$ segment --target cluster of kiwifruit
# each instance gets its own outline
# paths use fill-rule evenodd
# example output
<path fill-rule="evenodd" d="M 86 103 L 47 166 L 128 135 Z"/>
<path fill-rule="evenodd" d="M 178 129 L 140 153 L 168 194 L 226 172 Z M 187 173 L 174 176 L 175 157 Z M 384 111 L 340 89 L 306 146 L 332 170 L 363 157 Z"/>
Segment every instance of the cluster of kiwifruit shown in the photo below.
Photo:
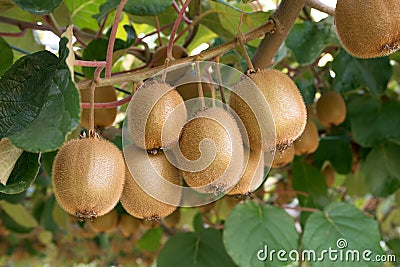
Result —
<path fill-rule="evenodd" d="M 344 48 L 351 54 L 356 57 L 363 58 L 374 58 L 388 55 L 400 49 L 400 2 L 396 0 L 338 0 L 337 3 L 334 17 L 338 36 Z"/>

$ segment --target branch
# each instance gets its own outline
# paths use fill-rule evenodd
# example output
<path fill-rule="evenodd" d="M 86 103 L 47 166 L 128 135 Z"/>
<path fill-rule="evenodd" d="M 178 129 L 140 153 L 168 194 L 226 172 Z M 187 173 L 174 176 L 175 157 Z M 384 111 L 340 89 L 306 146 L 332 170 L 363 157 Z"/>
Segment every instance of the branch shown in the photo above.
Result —
<path fill-rule="evenodd" d="M 140 82 L 159 72 L 164 69 L 164 66 L 160 66 L 158 67 L 132 72 L 127 73 L 123 75 L 117 75 L 110 77 L 103 78 L 97 82 L 97 86 L 101 86 L 112 85 L 123 82 L 127 81 Z M 189 63 L 198 60 L 199 56 L 203 60 L 209 60 L 228 52 L 236 48 L 240 43 L 235 39 L 231 41 L 219 46 L 212 49 L 206 50 L 201 53 L 197 55 L 175 60 L 170 62 L 170 66 L 183 63 Z M 275 30 L 275 24 L 272 20 L 268 20 L 266 23 L 258 27 L 243 35 L 243 41 L 246 43 L 256 38 L 259 38 L 265 34 L 265 33 L 270 32 Z M 82 81 L 77 84 L 77 88 L 81 89 L 90 88 L 90 81 Z"/>
<path fill-rule="evenodd" d="M 33 29 L 46 31 L 50 31 L 54 32 L 54 29 L 51 27 L 45 24 L 39 25 L 35 23 L 27 22 L 9 18 L 4 17 L 0 16 L 0 22 L 1 22 L 17 26 L 21 31 L 22 31 L 26 29 Z"/>
<path fill-rule="evenodd" d="M 271 18 L 276 24 L 277 28 L 275 32 L 266 34 L 253 56 L 252 61 L 255 68 L 265 68 L 274 64 L 274 57 L 281 45 L 283 43 L 294 24 L 296 19 L 297 18 L 305 3 L 305 0 L 282 0 L 282 1 L 276 10 L 271 16 Z"/>
<path fill-rule="evenodd" d="M 186 1 L 182 7 L 175 22 L 171 33 L 169 39 L 170 37 L 169 42 L 167 48 L 167 59 L 173 59 L 173 47 L 174 43 L 175 35 L 178 29 L 179 25 L 181 21 L 184 16 L 185 11 L 188 6 L 189 5 L 191 0 L 186 0 Z"/>
<path fill-rule="evenodd" d="M 328 14 L 329 15 L 334 16 L 335 12 L 335 8 L 334 8 L 323 3 L 318 0 L 306 0 L 305 3 L 308 6 L 315 9 Z"/>

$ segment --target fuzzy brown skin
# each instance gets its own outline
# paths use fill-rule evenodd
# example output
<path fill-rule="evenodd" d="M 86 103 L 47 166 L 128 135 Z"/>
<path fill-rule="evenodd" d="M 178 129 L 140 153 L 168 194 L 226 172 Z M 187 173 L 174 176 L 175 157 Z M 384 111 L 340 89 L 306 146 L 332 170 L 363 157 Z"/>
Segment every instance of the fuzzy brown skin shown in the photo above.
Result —
<path fill-rule="evenodd" d="M 117 115 L 117 108 L 98 109 L 95 109 L 94 114 L 94 127 L 102 129 L 109 127 L 113 124 Z M 102 87 L 95 88 L 95 96 L 94 103 L 103 103 L 116 101 L 117 99 L 116 93 L 114 87 L 110 86 L 106 86 Z M 89 123 L 90 109 L 82 109 L 81 118 L 81 124 L 84 128 L 89 129 L 90 127 Z M 81 89 L 80 92 L 81 98 L 81 102 L 86 103 L 90 103 L 90 89 Z"/>
<path fill-rule="evenodd" d="M 292 80 L 285 74 L 277 70 L 260 70 L 249 75 L 250 79 L 255 83 L 264 96 L 270 108 L 272 117 L 275 125 L 276 137 L 275 141 L 279 151 L 283 150 L 299 137 L 305 128 L 307 116 L 306 107 L 298 89 Z M 249 137 L 250 148 L 254 150 L 261 149 L 267 152 L 274 148 L 274 144 L 271 144 L 271 139 L 261 140 L 261 131 L 267 136 L 271 136 L 271 122 L 268 120 L 269 114 L 263 114 L 258 122 L 254 114 L 246 103 L 233 93 L 230 99 L 230 105 L 235 111 L 241 119 L 245 126 Z M 235 87 L 233 91 L 242 90 L 241 88 L 252 86 L 247 80 L 241 80 Z M 250 107 L 257 111 L 257 106 Z"/>
<path fill-rule="evenodd" d="M 173 201 L 174 205 L 164 203 L 154 198 L 145 192 L 134 179 L 128 168 L 127 167 L 125 186 L 120 199 L 122 205 L 129 214 L 139 219 L 152 220 L 158 220 L 174 212 L 179 204 L 181 196 L 181 191 L 171 190 L 157 179 L 155 180 L 157 173 L 169 182 L 175 185 L 182 185 L 182 180 L 178 169 L 171 165 L 165 155 L 161 152 L 155 155 L 147 154 L 141 153 L 137 153 L 137 149 L 133 147 L 129 150 L 125 150 L 125 154 L 130 153 L 134 153 L 135 157 L 127 157 L 127 159 L 131 158 L 135 160 L 126 163 L 132 168 L 138 168 L 143 171 L 139 174 L 142 175 L 141 179 L 145 179 L 147 188 L 151 190 L 155 190 L 159 193 L 168 195 L 168 199 Z"/>
<path fill-rule="evenodd" d="M 325 127 L 328 127 L 338 125 L 344 121 L 346 116 L 346 105 L 341 95 L 333 91 L 329 91 L 321 96 L 318 100 L 316 104 L 316 111 L 319 122 Z"/>
<path fill-rule="evenodd" d="M 132 216 L 127 214 L 122 214 L 119 221 L 118 227 L 123 236 L 127 238 L 128 237 L 132 235 L 134 235 L 138 233 L 140 228 L 140 220 Z"/>
<path fill-rule="evenodd" d="M 243 168 L 243 146 L 240 132 L 236 122 L 228 112 L 221 108 L 209 108 L 198 113 L 195 118 L 191 120 L 184 126 L 179 144 L 181 152 L 186 159 L 193 161 L 198 160 L 201 156 L 206 157 L 212 155 L 215 149 L 215 158 L 207 160 L 206 158 L 194 167 L 199 171 L 182 171 L 183 176 L 187 184 L 191 187 L 200 192 L 211 193 L 220 192 L 233 186 L 238 182 L 241 176 Z M 207 139 L 213 140 L 216 145 L 209 145 L 202 156 L 200 149 L 200 142 Z M 201 162 L 211 162 L 205 169 L 201 169 Z M 232 160 L 233 164 L 229 165 Z"/>
<path fill-rule="evenodd" d="M 139 88 L 135 97 L 136 101 L 132 102 L 129 106 L 128 113 L 128 124 L 132 139 L 135 145 L 143 149 L 150 150 L 163 147 L 166 148 L 173 145 L 178 142 L 180 131 L 187 119 L 186 108 L 182 105 L 184 101 L 176 90 L 169 90 L 172 88 L 166 83 L 150 82 Z M 165 136 L 164 143 L 162 141 L 162 137 L 163 131 Z M 146 110 L 152 110 L 147 117 Z M 158 100 L 153 107 L 153 102 L 158 99 Z M 172 114 L 171 112 L 176 109 L 178 110 Z M 172 117 L 168 118 L 171 114 Z"/>
<path fill-rule="evenodd" d="M 248 161 L 243 175 L 240 180 L 235 186 L 235 187 L 226 194 L 230 195 L 242 195 L 250 193 L 256 190 L 260 186 L 264 179 L 264 153 L 261 151 L 256 151 L 245 148 L 244 151 L 246 160 L 248 156 Z"/>
<path fill-rule="evenodd" d="M 55 197 L 59 204 L 65 211 L 82 219 L 101 216 L 112 210 L 117 204 L 123 189 L 125 177 L 125 166 L 121 151 L 113 144 L 105 140 L 96 138 L 83 138 L 69 141 L 62 146 L 54 160 L 52 175 L 52 181 Z"/>
<path fill-rule="evenodd" d="M 392 53 L 400 49 L 400 1 L 396 0 L 338 0 L 335 12 L 335 23 L 338 36 L 344 48 L 353 56 L 361 58 L 372 58 L 381 57 Z"/>
<path fill-rule="evenodd" d="M 322 171 L 324 175 L 327 187 L 332 187 L 334 185 L 336 177 L 335 172 L 333 168 L 330 163 L 328 163 L 323 167 Z"/>
<path fill-rule="evenodd" d="M 319 145 L 319 137 L 318 130 L 314 123 L 308 119 L 305 129 L 302 134 L 294 143 L 295 154 L 297 155 L 301 155 L 310 154 L 316 151 Z"/>
<path fill-rule="evenodd" d="M 281 152 L 277 151 L 274 156 L 274 159 L 272 163 L 272 168 L 280 168 L 285 166 L 291 162 L 293 161 L 295 153 L 294 152 L 294 146 L 292 145 L 288 147 L 287 148 L 287 149 Z"/>
<path fill-rule="evenodd" d="M 98 217 L 92 221 L 91 220 L 90 224 L 93 230 L 97 233 L 106 232 L 110 232 L 114 231 L 117 227 L 118 223 L 118 214 L 114 208 L 113 210 L 112 210 L 108 213 L 102 216 Z"/>

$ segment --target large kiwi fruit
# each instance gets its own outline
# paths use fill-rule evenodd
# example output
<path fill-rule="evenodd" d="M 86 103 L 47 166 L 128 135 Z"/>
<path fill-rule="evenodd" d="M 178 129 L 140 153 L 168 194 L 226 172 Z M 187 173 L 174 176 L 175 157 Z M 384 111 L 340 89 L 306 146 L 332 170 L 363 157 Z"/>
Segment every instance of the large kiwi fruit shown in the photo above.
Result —
<path fill-rule="evenodd" d="M 180 131 L 187 119 L 186 109 L 182 98 L 176 90 L 171 88 L 170 84 L 154 81 L 146 82 L 143 86 L 139 87 L 128 109 L 128 125 L 132 139 L 136 146 L 143 149 L 150 150 L 161 148 L 166 148 L 173 145 L 178 142 Z"/>
<path fill-rule="evenodd" d="M 400 49 L 400 1 L 396 0 L 338 0 L 335 12 L 335 23 L 338 36 L 343 46 L 347 52 L 356 57 L 363 58 L 373 58 L 388 55 Z"/>
<path fill-rule="evenodd" d="M 105 129 L 113 124 L 117 115 L 117 107 L 113 108 L 109 108 L 95 109 L 94 114 L 94 125 L 95 129 Z M 117 100 L 116 92 L 113 86 L 105 86 L 103 87 L 99 87 L 95 89 L 95 93 L 94 102 L 97 103 L 101 103 L 112 102 Z M 81 124 L 84 128 L 89 129 L 90 127 L 89 123 L 90 109 L 82 109 L 81 118 Z M 90 89 L 81 89 L 80 92 L 81 98 L 81 102 L 85 102 L 90 103 Z"/>
<path fill-rule="evenodd" d="M 317 100 L 316 105 L 316 111 L 319 122 L 325 127 L 335 126 L 338 125 L 344 121 L 346 116 L 346 106 L 344 101 L 342 97 L 339 93 L 332 91 L 328 91 L 330 92 L 325 93 Z"/>
<path fill-rule="evenodd" d="M 178 191 L 172 187 L 170 187 L 165 183 L 170 183 L 174 185 L 182 186 L 182 180 L 178 169 L 172 166 L 162 151 L 154 155 L 150 154 L 131 146 L 124 150 L 126 157 L 126 161 L 132 171 L 135 168 L 142 171 L 136 173 L 142 177 L 135 177 L 143 183 L 143 189 L 134 178 L 128 167 L 126 173 L 126 177 L 124 189 L 120 199 L 121 204 L 128 213 L 136 218 L 148 220 L 158 220 L 174 212 L 179 204 L 182 192 L 181 189 Z M 172 204 L 164 203 L 150 195 L 146 192 L 156 192 L 169 200 Z M 164 180 L 158 179 L 163 178 Z"/>
<path fill-rule="evenodd" d="M 190 170 L 182 170 L 183 178 L 189 186 L 200 192 L 209 193 L 223 192 L 232 187 L 238 182 L 242 174 L 244 157 L 242 138 L 237 124 L 233 117 L 224 109 L 215 107 L 201 110 L 190 120 L 184 125 L 179 143 L 180 150 L 183 156 L 190 161 Z M 187 167 L 188 163 L 181 165 Z M 207 141 L 209 141 L 205 144 L 200 144 Z"/>
<path fill-rule="evenodd" d="M 244 157 L 245 161 L 248 158 L 247 164 L 245 169 L 243 175 L 240 180 L 227 194 L 230 195 L 242 195 L 250 193 L 256 190 L 262 183 L 264 179 L 264 154 L 261 150 L 256 151 L 248 149 L 249 148 L 244 148 Z"/>
<path fill-rule="evenodd" d="M 113 209 L 117 204 L 122 192 L 125 178 L 125 169 L 124 160 L 120 151 L 115 145 L 106 140 L 95 137 L 91 138 L 75 139 L 67 142 L 61 147 L 55 158 L 52 171 L 52 183 L 55 196 L 59 204 L 65 211 L 82 219 L 89 218 L 93 218 L 104 215 Z"/>
<path fill-rule="evenodd" d="M 275 142 L 279 151 L 283 150 L 298 138 L 305 128 L 307 117 L 306 107 L 302 97 L 298 89 L 292 80 L 285 74 L 277 70 L 266 70 L 262 69 L 248 75 L 251 80 L 255 83 L 264 96 L 270 108 L 275 126 L 276 136 Z M 269 139 L 262 141 L 262 133 L 269 137 L 271 133 L 271 125 L 267 122 L 257 120 L 252 109 L 257 111 L 260 107 L 254 105 L 250 106 L 241 99 L 235 92 L 247 92 L 246 88 L 254 88 L 253 84 L 247 79 L 243 79 L 234 86 L 233 93 L 230 97 L 230 105 L 238 115 L 242 121 L 246 129 L 249 138 L 250 148 L 254 150 L 261 149 L 265 152 L 275 148 Z M 271 115 L 269 114 L 264 114 L 259 118 L 264 121 Z"/>
<path fill-rule="evenodd" d="M 316 151 L 318 147 L 319 143 L 319 137 L 318 130 L 316 126 L 311 120 L 307 120 L 307 123 L 305 129 L 299 138 L 294 142 L 294 146 L 295 154 L 297 155 L 301 155 L 310 154 Z"/>
<path fill-rule="evenodd" d="M 117 228 L 118 222 L 118 215 L 117 211 L 114 209 L 102 216 L 98 217 L 89 223 L 94 231 L 98 233 L 107 232 L 111 232 Z"/>
<path fill-rule="evenodd" d="M 293 161 L 295 155 L 294 151 L 294 147 L 293 145 L 288 147 L 283 151 L 279 151 L 275 153 L 273 162 L 272 163 L 271 167 L 274 168 L 280 168 L 285 166 L 291 162 Z"/>

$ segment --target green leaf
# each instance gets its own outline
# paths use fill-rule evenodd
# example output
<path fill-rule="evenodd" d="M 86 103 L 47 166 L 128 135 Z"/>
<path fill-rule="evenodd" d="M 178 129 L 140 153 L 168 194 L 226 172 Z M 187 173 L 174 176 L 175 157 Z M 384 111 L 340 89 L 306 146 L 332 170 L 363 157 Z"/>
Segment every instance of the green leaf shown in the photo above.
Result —
<path fill-rule="evenodd" d="M 368 189 L 365 180 L 365 176 L 363 172 L 359 171 L 353 174 L 351 173 L 346 176 L 345 185 L 344 183 L 346 190 L 346 194 L 350 196 L 357 196 L 361 197 L 366 195 L 368 193 Z"/>
<path fill-rule="evenodd" d="M 327 188 L 324 175 L 321 171 L 308 163 L 306 161 L 304 157 L 298 157 L 296 156 L 293 161 L 292 166 L 293 173 L 292 182 L 293 189 L 298 191 L 307 193 L 308 197 L 299 194 L 298 196 L 301 206 L 322 208 L 329 204 L 329 200 L 327 196 Z"/>
<path fill-rule="evenodd" d="M 43 211 L 40 218 L 40 223 L 44 228 L 45 229 L 53 232 L 57 232 L 59 229 L 59 228 L 56 222 L 53 217 L 53 212 L 54 206 L 56 202 L 54 195 L 50 197 L 50 198 L 46 200 Z"/>
<path fill-rule="evenodd" d="M 298 23 L 294 25 L 285 42 L 286 46 L 292 50 L 297 60 L 300 65 L 309 65 L 313 63 L 320 55 L 323 50 L 327 45 L 334 44 L 339 44 L 334 28 L 333 23 L 333 17 L 329 17 L 317 23 L 309 21 L 305 21 L 302 23 Z"/>
<path fill-rule="evenodd" d="M 23 151 L 23 150 L 18 148 L 14 146 L 10 140 L 6 138 L 5 138 L 0 141 L 0 184 L 6 185 L 9 177 L 18 159 L 21 155 Z"/>
<path fill-rule="evenodd" d="M 72 79 L 68 67 L 64 61 L 68 53 L 65 46 L 67 42 L 67 38 L 62 38 L 60 42 L 60 59 L 48 51 L 42 51 L 23 57 L 14 63 L 14 65 L 8 69 L 0 79 L 0 104 L 4 109 L 3 115 L 0 119 L 0 138 L 7 137 L 12 141 L 14 145 L 27 151 L 34 152 L 44 152 L 56 150 L 64 143 L 68 134 L 74 130 L 79 124 L 80 116 L 79 93 Z"/>
<path fill-rule="evenodd" d="M 23 153 L 19 158 L 16 163 L 13 170 L 10 175 L 7 182 L 6 186 L 0 184 L 0 192 L 8 194 L 16 194 L 21 192 L 27 189 L 34 181 L 38 173 L 40 165 L 39 160 L 39 154 L 31 153 L 27 152 L 23 152 Z"/>
<path fill-rule="evenodd" d="M 333 86 L 336 91 L 344 92 L 353 90 L 361 86 L 364 87 L 369 88 L 372 94 L 377 95 L 384 93 L 392 74 L 392 69 L 388 57 L 384 57 L 372 59 L 365 59 L 355 58 L 348 54 L 342 49 L 338 55 L 334 59 L 332 65 L 332 70 L 336 73 Z"/>
<path fill-rule="evenodd" d="M 14 2 L 13 4 L 12 0 L 1 0 L 0 3 L 0 12 L 2 12 L 11 8 L 14 7 Z"/>
<path fill-rule="evenodd" d="M 2 223 L 7 229 L 16 233 L 20 233 L 22 234 L 31 232 L 34 228 L 31 227 L 29 228 L 24 227 L 20 225 L 10 216 L 5 212 L 1 212 L 3 213 L 0 213 L 0 219 Z"/>
<path fill-rule="evenodd" d="M 314 103 L 316 89 L 314 85 L 314 76 L 311 71 L 306 71 L 302 76 L 297 78 L 295 82 L 299 90 L 300 91 L 304 101 L 306 104 L 310 104 Z"/>
<path fill-rule="evenodd" d="M 223 238 L 224 244 L 228 253 L 238 266 L 278 266 L 287 265 L 288 261 L 282 262 L 275 258 L 271 261 L 268 257 L 265 262 L 259 259 L 258 256 L 262 257 L 266 256 L 263 251 L 266 247 L 268 251 L 275 250 L 284 250 L 289 251 L 297 248 L 297 244 L 299 236 L 292 218 L 282 209 L 269 205 L 259 205 L 252 201 L 236 205 L 229 215 L 225 223 Z"/>
<path fill-rule="evenodd" d="M 1 61 L 0 68 L 0 77 L 13 63 L 13 53 L 8 43 L 1 37 L 0 38 L 0 63 Z"/>
<path fill-rule="evenodd" d="M 158 228 L 154 228 L 149 230 L 138 240 L 137 245 L 138 248 L 144 250 L 152 252 L 154 252 L 158 250 L 160 246 L 162 235 L 162 230 L 159 226 Z"/>
<path fill-rule="evenodd" d="M 352 205 L 344 203 L 333 203 L 321 211 L 315 212 L 309 217 L 305 227 L 302 239 L 303 249 L 308 251 L 314 251 L 316 256 L 316 260 L 310 261 L 311 265 L 320 267 L 329 266 L 352 266 L 356 267 L 369 266 L 381 266 L 381 264 L 363 260 L 362 253 L 367 250 L 372 251 L 370 256 L 372 260 L 374 256 L 384 254 L 379 243 L 381 239 L 377 222 L 371 218 L 367 217 L 364 213 Z M 360 257 L 360 261 L 352 261 L 352 256 L 356 256 L 357 252 Z M 331 253 L 332 257 L 325 251 L 323 255 L 323 250 L 336 250 L 336 252 Z M 334 261 L 333 256 L 339 257 Z M 312 260 L 313 253 L 311 252 L 310 255 Z M 342 261 L 340 255 L 343 255 Z"/>
<path fill-rule="evenodd" d="M 17 223 L 22 226 L 26 228 L 33 228 L 39 225 L 37 222 L 26 209 L 23 205 L 19 204 L 15 204 L 9 203 L 4 200 L 0 200 L 0 205 L 4 211 L 5 212 Z"/>
<path fill-rule="evenodd" d="M 314 159 L 316 164 L 320 169 L 326 160 L 330 161 L 333 167 L 337 173 L 342 174 L 346 174 L 350 172 L 352 164 L 352 151 L 350 145 L 350 137 L 346 135 L 326 135 L 321 137 L 318 148 L 314 154 Z"/>
<path fill-rule="evenodd" d="M 222 266 L 227 267 L 236 266 L 226 252 L 223 244 L 221 231 L 211 228 L 202 230 L 200 233 L 186 232 L 178 233 L 168 239 L 159 254 L 157 261 L 157 267 L 170 267 L 172 266 L 177 267 L 220 267 Z"/>
<path fill-rule="evenodd" d="M 59 5 L 62 1 L 63 0 L 28 0 L 30 1 L 22 0 L 13 0 L 13 2 L 19 6 L 22 9 L 33 14 L 39 15 L 43 15 L 48 14 L 54 11 Z"/>
<path fill-rule="evenodd" d="M 53 152 L 42 153 L 41 156 L 41 162 L 44 169 L 49 177 L 53 176 L 52 175 L 52 168 L 55 157 L 57 155 L 58 151 L 51 151 Z"/>
<path fill-rule="evenodd" d="M 349 100 L 347 109 L 348 111 L 347 115 L 350 120 L 354 140 L 363 146 L 370 147 L 374 145 L 388 140 L 391 141 L 400 141 L 400 121 L 400 102 L 396 101 L 386 101 L 382 103 L 377 99 L 371 96 L 363 95 L 365 96 L 354 96 Z"/>
<path fill-rule="evenodd" d="M 70 12 L 70 16 L 73 24 L 77 27 L 81 29 L 85 28 L 96 31 L 98 30 L 99 26 L 96 20 L 93 16 L 98 13 L 100 7 L 106 0 L 64 0 L 63 2 L 67 7 Z"/>
<path fill-rule="evenodd" d="M 400 166 L 398 162 L 398 158 L 400 154 L 400 145 L 393 143 L 383 143 L 375 146 L 372 150 L 368 155 L 366 159 L 363 163 L 361 171 L 364 173 L 367 185 L 371 193 L 378 197 L 385 197 L 391 194 L 400 188 Z"/>
<path fill-rule="evenodd" d="M 23 191 L 23 192 L 15 194 L 7 194 L 0 192 L 0 200 L 4 200 L 10 203 L 14 203 L 15 204 L 20 203 L 25 199 L 26 191 Z"/>

